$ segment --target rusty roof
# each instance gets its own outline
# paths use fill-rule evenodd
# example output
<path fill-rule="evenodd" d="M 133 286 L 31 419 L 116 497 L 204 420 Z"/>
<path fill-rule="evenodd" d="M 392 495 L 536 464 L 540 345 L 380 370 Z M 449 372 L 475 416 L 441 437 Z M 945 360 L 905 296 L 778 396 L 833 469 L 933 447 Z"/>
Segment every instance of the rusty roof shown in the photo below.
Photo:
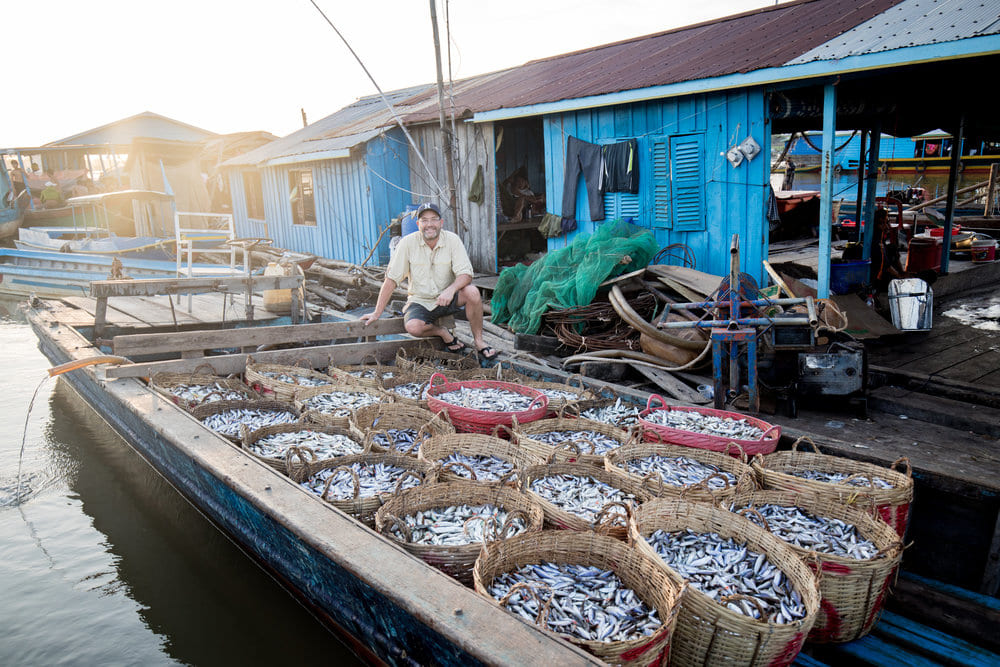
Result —
<path fill-rule="evenodd" d="M 476 112 L 541 104 L 748 72 L 783 65 L 900 3 L 903 0 L 798 0 L 684 27 L 529 62 L 521 66 L 464 81 L 462 91 L 455 94 L 455 105 L 463 111 Z M 414 109 L 403 118 L 408 122 L 422 122 L 437 119 L 437 107 L 433 104 L 421 109 Z"/>

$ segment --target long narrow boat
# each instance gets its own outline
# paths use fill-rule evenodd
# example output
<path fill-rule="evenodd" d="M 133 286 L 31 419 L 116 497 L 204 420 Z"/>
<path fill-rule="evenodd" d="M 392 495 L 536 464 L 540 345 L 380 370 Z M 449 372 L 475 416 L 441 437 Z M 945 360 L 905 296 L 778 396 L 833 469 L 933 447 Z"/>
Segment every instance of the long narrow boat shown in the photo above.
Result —
<path fill-rule="evenodd" d="M 595 658 L 548 633 L 527 624 L 315 497 L 204 427 L 198 421 L 147 386 L 140 378 L 109 379 L 106 370 L 92 365 L 62 376 L 129 444 L 193 504 L 349 644 L 360 657 L 374 663 L 406 665 L 545 664 L 571 665 L 600 664 Z M 85 362 L 102 354 L 80 330 L 57 322 L 52 312 L 43 308 L 25 313 L 40 342 L 40 349 L 54 363 Z M 304 354 L 330 356 L 344 363 L 359 363 L 373 353 L 386 359 L 398 346 L 419 341 L 385 341 L 266 352 L 253 355 L 261 361 L 286 360 Z M 360 322 L 352 322 L 326 326 L 321 338 L 358 336 Z M 376 334 L 402 333 L 401 319 L 378 322 Z M 259 335 L 273 341 L 275 333 L 261 331 Z M 300 335 L 317 336 L 316 329 L 306 329 Z"/>

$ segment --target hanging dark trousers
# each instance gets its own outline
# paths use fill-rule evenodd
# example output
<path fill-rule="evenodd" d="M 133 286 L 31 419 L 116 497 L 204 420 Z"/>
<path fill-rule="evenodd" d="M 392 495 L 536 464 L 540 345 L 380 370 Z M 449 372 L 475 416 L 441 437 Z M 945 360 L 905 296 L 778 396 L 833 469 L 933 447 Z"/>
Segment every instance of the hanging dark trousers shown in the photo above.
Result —
<path fill-rule="evenodd" d="M 571 232 L 575 227 L 577 186 L 579 176 L 582 171 L 587 189 L 591 221 L 601 221 L 605 219 L 603 199 L 601 187 L 602 168 L 602 156 L 601 147 L 570 136 L 567 142 L 567 149 L 562 207 L 563 229 Z"/>

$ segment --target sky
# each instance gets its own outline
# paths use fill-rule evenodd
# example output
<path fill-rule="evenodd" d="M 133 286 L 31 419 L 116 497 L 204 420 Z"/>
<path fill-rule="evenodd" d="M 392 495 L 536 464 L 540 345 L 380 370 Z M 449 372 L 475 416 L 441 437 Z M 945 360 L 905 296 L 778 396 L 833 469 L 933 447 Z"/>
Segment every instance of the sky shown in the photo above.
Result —
<path fill-rule="evenodd" d="M 301 108 L 311 123 L 377 90 L 341 40 L 309 0 L 87 0 L 5 1 L 1 19 L 5 26 L 3 79 L 7 93 L 0 116 L 0 148 L 37 146 L 148 110 L 217 133 L 264 130 L 283 137 L 302 126 Z M 446 6 L 450 24 L 451 72 L 455 79 L 519 65 L 527 61 L 700 22 L 775 4 L 773 0 L 453 0 L 436 0 L 444 50 Z M 429 0 L 315 0 L 356 52 L 384 92 L 436 80 Z"/>

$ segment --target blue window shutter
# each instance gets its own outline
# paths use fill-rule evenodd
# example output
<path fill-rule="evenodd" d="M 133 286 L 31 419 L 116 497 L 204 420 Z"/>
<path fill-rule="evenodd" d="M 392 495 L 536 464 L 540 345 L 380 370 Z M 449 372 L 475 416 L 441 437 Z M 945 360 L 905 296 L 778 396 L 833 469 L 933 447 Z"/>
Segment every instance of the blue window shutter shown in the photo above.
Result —
<path fill-rule="evenodd" d="M 668 145 L 664 137 L 651 140 L 651 149 L 652 218 L 652 228 L 668 229 L 672 226 L 671 203 L 671 184 L 670 179 Z"/>
<path fill-rule="evenodd" d="M 671 155 L 670 170 L 674 189 L 673 226 L 674 231 L 705 231 L 705 222 L 703 160 L 703 135 L 699 134 L 670 136 L 670 151 Z"/>
<path fill-rule="evenodd" d="M 617 193 L 607 192 L 603 194 L 604 202 L 604 210 L 606 220 L 610 220 L 632 218 L 635 224 L 640 224 L 640 214 L 641 208 L 639 195 L 628 193 Z"/>

